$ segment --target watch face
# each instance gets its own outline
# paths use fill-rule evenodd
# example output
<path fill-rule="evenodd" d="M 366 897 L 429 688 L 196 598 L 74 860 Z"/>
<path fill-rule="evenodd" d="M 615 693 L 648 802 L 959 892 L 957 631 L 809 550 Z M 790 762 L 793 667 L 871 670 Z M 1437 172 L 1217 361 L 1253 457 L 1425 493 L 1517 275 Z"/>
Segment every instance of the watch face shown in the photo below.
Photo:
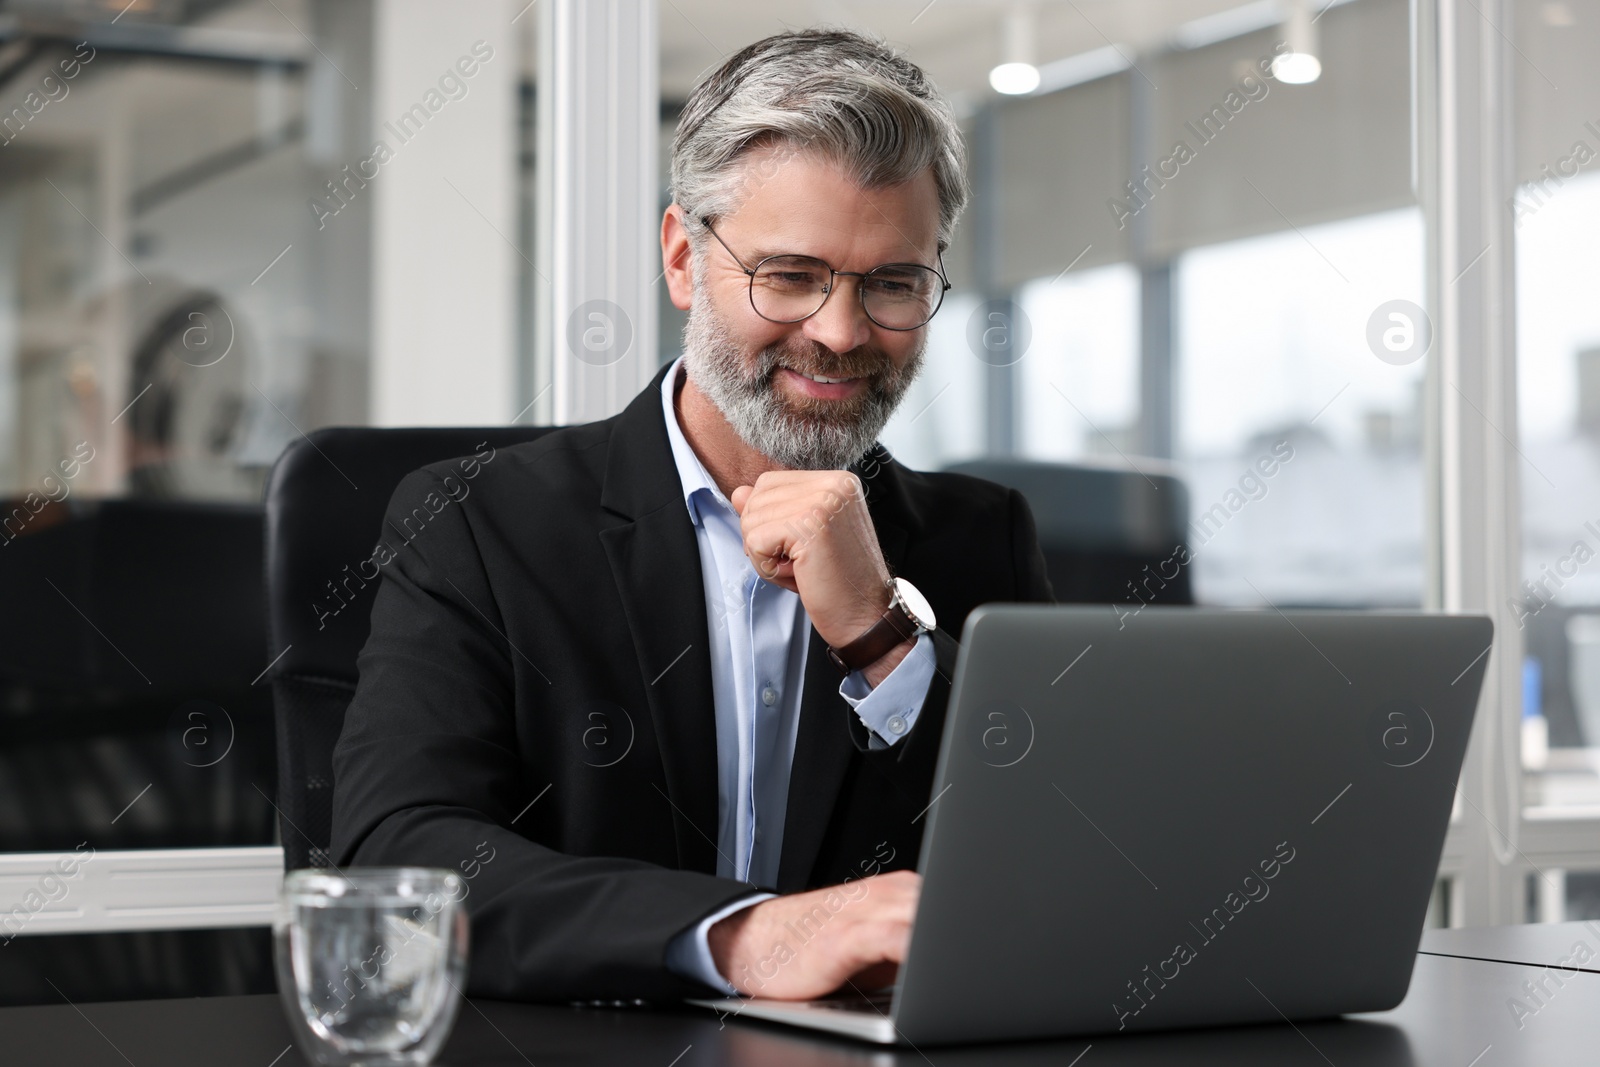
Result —
<path fill-rule="evenodd" d="M 905 579 L 896 577 L 894 581 L 898 600 L 916 623 L 927 630 L 937 629 L 934 612 L 930 604 L 915 586 Z"/>

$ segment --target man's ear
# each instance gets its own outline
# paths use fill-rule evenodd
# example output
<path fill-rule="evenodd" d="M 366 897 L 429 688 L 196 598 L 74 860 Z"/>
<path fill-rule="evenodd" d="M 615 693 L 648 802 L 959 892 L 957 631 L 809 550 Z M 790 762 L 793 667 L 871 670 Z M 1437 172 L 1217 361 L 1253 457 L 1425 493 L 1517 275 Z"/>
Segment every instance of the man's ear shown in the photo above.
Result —
<path fill-rule="evenodd" d="M 693 294 L 692 251 L 684 210 L 674 202 L 664 212 L 661 231 L 661 243 L 665 281 L 674 307 L 686 311 L 691 307 Z"/>

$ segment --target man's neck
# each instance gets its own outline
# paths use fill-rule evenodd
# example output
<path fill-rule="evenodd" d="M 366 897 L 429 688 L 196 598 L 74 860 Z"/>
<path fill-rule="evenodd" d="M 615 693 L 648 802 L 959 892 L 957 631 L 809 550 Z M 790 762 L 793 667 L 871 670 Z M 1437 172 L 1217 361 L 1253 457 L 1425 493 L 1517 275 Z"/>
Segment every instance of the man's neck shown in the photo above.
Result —
<path fill-rule="evenodd" d="M 674 393 L 674 410 L 685 439 L 725 497 L 731 497 L 733 490 L 742 485 L 753 485 L 761 473 L 784 468 L 746 443 L 731 426 L 719 408 L 699 389 L 685 371 Z"/>

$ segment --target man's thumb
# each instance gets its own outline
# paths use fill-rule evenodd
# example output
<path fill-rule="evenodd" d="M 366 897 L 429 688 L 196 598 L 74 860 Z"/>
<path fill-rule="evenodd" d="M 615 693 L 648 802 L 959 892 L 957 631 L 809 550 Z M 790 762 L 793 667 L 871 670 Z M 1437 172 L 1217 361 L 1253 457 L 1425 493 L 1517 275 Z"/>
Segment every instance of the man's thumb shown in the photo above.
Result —
<path fill-rule="evenodd" d="M 736 513 L 742 515 L 745 505 L 753 491 L 753 486 L 743 485 L 735 488 L 730 498 L 730 502 Z"/>

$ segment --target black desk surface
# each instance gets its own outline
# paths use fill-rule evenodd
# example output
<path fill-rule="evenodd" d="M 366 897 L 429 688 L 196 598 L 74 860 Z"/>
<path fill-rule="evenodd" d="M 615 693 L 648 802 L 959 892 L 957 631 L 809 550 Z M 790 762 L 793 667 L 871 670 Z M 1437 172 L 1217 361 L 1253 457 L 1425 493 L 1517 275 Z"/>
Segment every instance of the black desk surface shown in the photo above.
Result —
<path fill-rule="evenodd" d="M 1398 1010 L 1334 1021 L 1123 1037 L 1107 1036 L 1046 1042 L 893 1051 L 744 1019 L 721 1024 L 714 1014 L 697 1010 L 586 1010 L 476 1000 L 463 1005 L 439 1065 L 528 1065 L 624 1064 L 651 1067 L 834 1065 L 932 1064 L 941 1067 L 1189 1064 L 1408 1067 L 1556 1067 L 1600 1062 L 1600 974 L 1573 973 L 1556 982 L 1541 967 L 1420 954 L 1409 995 Z M 0 1061 L 11 1067 L 70 1065 L 74 1067 L 178 1067 L 219 1064 L 248 1067 L 299 1067 L 303 1064 L 275 995 L 0 1008 Z M 1535 1000 L 1521 983 L 1544 979 L 1545 991 Z M 1516 1000 L 1527 1009 L 1519 1016 L 1511 1007 Z"/>
<path fill-rule="evenodd" d="M 1422 936 L 1420 951 L 1436 955 L 1600 972 L 1600 921 L 1430 930 Z"/>

